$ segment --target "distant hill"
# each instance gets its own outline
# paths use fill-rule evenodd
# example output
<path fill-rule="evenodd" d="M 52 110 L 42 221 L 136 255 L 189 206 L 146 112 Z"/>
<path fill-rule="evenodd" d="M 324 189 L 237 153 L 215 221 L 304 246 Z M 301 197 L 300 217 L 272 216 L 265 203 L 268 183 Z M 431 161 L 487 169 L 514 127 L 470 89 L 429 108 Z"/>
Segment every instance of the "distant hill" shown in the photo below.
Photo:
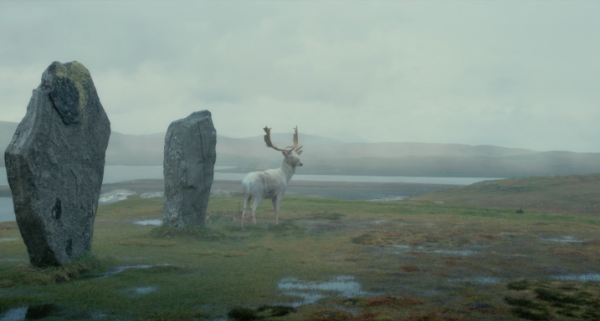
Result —
<path fill-rule="evenodd" d="M 304 174 L 404 176 L 504 177 L 512 177 L 600 173 L 600 153 L 546 152 L 487 145 L 439 144 L 406 142 L 398 143 L 345 143 L 336 139 L 300 133 L 299 143 L 305 147 L 301 158 L 305 166 L 297 171 Z M 226 165 L 238 167 L 227 171 L 244 172 L 278 167 L 282 160 L 281 153 L 266 147 L 262 135 L 244 138 L 231 138 L 217 135 L 217 165 Z M 106 154 L 106 165 L 163 165 L 164 133 L 148 135 L 130 135 L 112 132 Z M 0 122 L 0 147 L 6 148 L 13 136 L 18 123 L 8 122 Z M 283 148 L 292 144 L 292 131 L 288 133 L 272 133 L 272 141 L 276 146 Z"/>
<path fill-rule="evenodd" d="M 296 171 L 301 174 L 328 175 L 361 175 L 384 176 L 422 176 L 455 177 L 479 177 L 500 178 L 551 175 L 581 174 L 600 173 L 600 154 L 596 153 L 585 154 L 569 153 L 544 152 L 536 155 L 527 155 L 520 157 L 452 157 L 422 156 L 416 157 L 410 156 L 398 158 L 338 158 L 318 159 L 302 158 L 304 166 Z M 281 160 L 258 163 L 227 170 L 231 172 L 247 172 L 274 168 L 280 165 Z"/>
<path fill-rule="evenodd" d="M 576 175 L 532 177 L 479 182 L 468 186 L 460 187 L 455 187 L 438 192 L 412 197 L 408 200 L 419 201 L 440 201 L 453 204 L 464 204 L 491 207 L 497 207 L 519 209 L 526 211 L 534 210 L 541 211 L 559 212 L 573 214 L 600 214 L 600 174 L 592 174 L 588 175 Z"/>

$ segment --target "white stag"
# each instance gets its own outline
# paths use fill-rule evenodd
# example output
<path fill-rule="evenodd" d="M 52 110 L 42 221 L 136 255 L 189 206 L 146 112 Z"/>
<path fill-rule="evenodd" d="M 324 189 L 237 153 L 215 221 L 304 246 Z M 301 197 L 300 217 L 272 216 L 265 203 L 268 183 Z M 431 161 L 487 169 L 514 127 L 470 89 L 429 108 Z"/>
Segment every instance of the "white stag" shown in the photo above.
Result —
<path fill-rule="evenodd" d="M 300 161 L 299 156 L 302 152 L 302 146 L 298 146 L 298 134 L 297 127 L 294 128 L 293 145 L 287 149 L 280 149 L 273 145 L 270 138 L 270 128 L 264 127 L 265 134 L 264 139 L 266 146 L 282 152 L 284 159 L 280 168 L 267 170 L 263 172 L 251 172 L 243 179 L 244 207 L 242 214 L 241 226 L 243 230 L 244 218 L 249 201 L 254 197 L 254 201 L 251 207 L 253 221 L 256 225 L 255 213 L 256 209 L 264 198 L 271 198 L 276 214 L 276 226 L 278 223 L 278 218 L 279 206 L 288 184 L 295 172 L 295 167 L 304 165 Z"/>

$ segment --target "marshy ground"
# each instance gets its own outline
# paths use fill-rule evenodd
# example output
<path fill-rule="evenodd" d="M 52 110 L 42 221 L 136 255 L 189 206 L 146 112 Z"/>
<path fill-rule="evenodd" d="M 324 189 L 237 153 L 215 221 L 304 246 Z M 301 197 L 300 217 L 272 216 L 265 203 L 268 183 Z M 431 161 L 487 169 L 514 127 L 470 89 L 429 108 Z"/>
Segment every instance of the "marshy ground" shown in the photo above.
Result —
<path fill-rule="evenodd" d="M 420 201 L 374 202 L 287 195 L 282 203 L 281 224 L 276 227 L 270 202 L 263 202 L 258 210 L 258 225 L 246 224 L 247 230 L 240 230 L 239 195 L 212 196 L 206 228 L 178 230 L 133 223 L 139 221 L 161 219 L 163 199 L 144 199 L 137 197 L 99 207 L 93 243 L 94 256 L 63 269 L 38 270 L 29 267 L 27 253 L 14 222 L 0 223 L 0 320 L 40 319 L 45 320 L 79 319 L 98 320 L 212 320 L 219 319 L 264 320 L 600 320 L 600 219 L 591 215 L 574 215 L 532 211 L 516 214 L 516 210 Z"/>

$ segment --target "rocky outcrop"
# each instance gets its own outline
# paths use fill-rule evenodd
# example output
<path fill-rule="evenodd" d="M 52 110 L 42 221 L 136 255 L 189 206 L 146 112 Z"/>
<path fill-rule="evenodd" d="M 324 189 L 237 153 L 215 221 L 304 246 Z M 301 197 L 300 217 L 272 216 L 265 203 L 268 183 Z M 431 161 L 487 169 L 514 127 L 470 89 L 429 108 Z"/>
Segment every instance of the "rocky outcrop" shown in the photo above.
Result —
<path fill-rule="evenodd" d="M 176 227 L 203 227 L 214 173 L 214 166 L 216 159 L 216 131 L 213 125 L 210 111 L 203 111 L 195 112 L 186 118 L 173 122 L 169 127 L 165 138 L 164 153 L 164 165 L 165 196 L 163 212 L 164 225 Z"/>
<path fill-rule="evenodd" d="M 110 122 L 101 104 L 89 71 L 79 62 L 64 63 L 54 62 L 43 73 L 41 83 L 33 92 L 25 116 L 17 128 L 5 154 L 5 160 L 8 180 L 13 196 L 16 219 L 32 264 L 37 266 L 62 265 L 73 261 L 91 249 L 93 228 L 104 171 L 105 154 L 110 134 Z"/>

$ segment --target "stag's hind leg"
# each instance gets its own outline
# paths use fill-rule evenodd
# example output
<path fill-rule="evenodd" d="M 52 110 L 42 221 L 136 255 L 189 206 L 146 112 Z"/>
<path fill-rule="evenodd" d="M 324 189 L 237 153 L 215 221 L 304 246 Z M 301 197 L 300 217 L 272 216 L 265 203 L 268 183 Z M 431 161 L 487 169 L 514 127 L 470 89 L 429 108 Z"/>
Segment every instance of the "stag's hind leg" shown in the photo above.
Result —
<path fill-rule="evenodd" d="M 278 218 L 279 206 L 282 199 L 282 196 L 276 196 L 272 198 L 272 202 L 275 210 L 276 216 L 276 225 L 278 225 Z"/>
<path fill-rule="evenodd" d="M 255 197 L 254 201 L 251 208 L 252 210 L 252 216 L 254 224 L 256 224 L 255 212 L 257 207 L 258 207 L 262 200 L 262 197 Z"/>
<path fill-rule="evenodd" d="M 252 197 L 251 195 L 245 195 L 244 198 L 244 206 L 242 214 L 241 223 L 241 228 L 243 229 L 244 218 L 245 216 L 247 206 Z"/>

